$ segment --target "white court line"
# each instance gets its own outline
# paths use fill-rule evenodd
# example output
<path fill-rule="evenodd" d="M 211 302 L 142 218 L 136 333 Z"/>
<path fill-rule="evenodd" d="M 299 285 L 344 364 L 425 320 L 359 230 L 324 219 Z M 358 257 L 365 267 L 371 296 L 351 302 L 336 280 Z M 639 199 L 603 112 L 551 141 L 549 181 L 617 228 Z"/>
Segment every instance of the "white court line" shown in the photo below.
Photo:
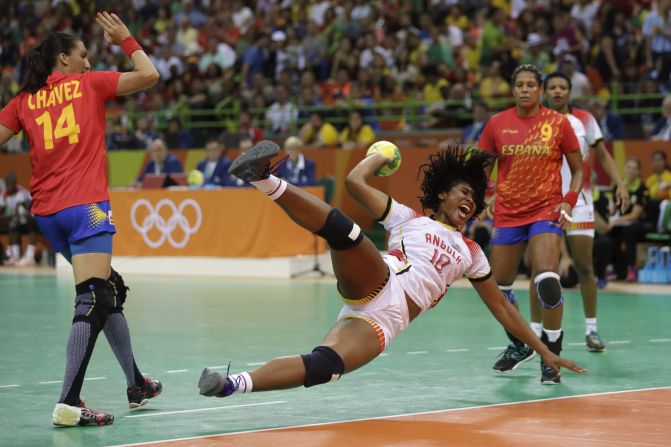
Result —
<path fill-rule="evenodd" d="M 15 384 L 11 384 L 9 385 L 0 385 L 0 388 L 8 388 L 19 387 L 22 385 Z"/>
<path fill-rule="evenodd" d="M 53 381 L 47 381 L 39 382 L 39 384 L 52 384 L 63 383 L 63 381 L 61 380 L 57 380 Z"/>
<path fill-rule="evenodd" d="M 455 349 L 447 349 L 446 352 L 466 352 L 470 350 L 466 348 L 457 348 Z"/>
<path fill-rule="evenodd" d="M 489 347 L 486 349 L 491 351 L 494 350 L 502 350 L 508 348 L 505 346 L 500 346 L 498 347 Z"/>
<path fill-rule="evenodd" d="M 90 381 L 103 380 L 108 379 L 105 377 L 93 377 L 89 378 L 85 378 L 84 380 L 86 381 Z"/>
<path fill-rule="evenodd" d="M 617 344 L 629 344 L 632 342 L 629 340 L 618 340 L 614 341 L 610 341 L 609 343 L 610 345 Z"/>
<path fill-rule="evenodd" d="M 572 342 L 567 344 L 570 346 L 580 346 L 585 345 L 585 342 Z"/>
<path fill-rule="evenodd" d="M 671 339 L 650 339 L 649 341 L 653 343 L 660 343 L 671 342 Z"/>
<path fill-rule="evenodd" d="M 428 354 L 428 351 L 411 351 L 406 353 L 406 354 L 411 355 L 419 355 Z"/>
<path fill-rule="evenodd" d="M 449 409 L 381 416 L 330 422 L 298 425 L 252 430 L 203 435 L 173 439 L 169 439 L 129 444 L 112 445 L 107 447 L 130 447 L 154 444 L 168 442 L 176 442 L 215 437 L 264 432 L 273 431 L 282 431 L 291 429 L 327 426 L 362 421 L 383 420 L 395 418 L 417 416 L 441 413 L 453 413 L 468 410 L 492 408 L 540 402 L 562 400 L 586 397 L 604 396 L 629 393 L 643 391 L 650 391 L 671 389 L 671 386 L 644 388 L 628 390 L 574 395 L 524 401 L 510 402 Z"/>
<path fill-rule="evenodd" d="M 180 373 L 187 372 L 190 370 L 186 369 L 179 369 L 175 370 L 168 370 L 165 372 L 170 374 L 173 373 Z"/>
<path fill-rule="evenodd" d="M 228 368 L 228 365 L 220 365 L 218 366 L 214 366 L 206 367 L 209 369 L 223 369 Z"/>
<path fill-rule="evenodd" d="M 226 409 L 230 409 L 237 408 L 279 404 L 288 402 L 286 401 L 273 401 L 271 402 L 264 402 L 258 403 L 246 404 L 227 406 L 204 408 L 198 409 L 184 410 L 161 412 L 149 413 L 134 415 L 124 416 L 127 418 L 132 418 L 149 417 L 167 415 L 176 414 L 191 413 L 211 411 Z"/>

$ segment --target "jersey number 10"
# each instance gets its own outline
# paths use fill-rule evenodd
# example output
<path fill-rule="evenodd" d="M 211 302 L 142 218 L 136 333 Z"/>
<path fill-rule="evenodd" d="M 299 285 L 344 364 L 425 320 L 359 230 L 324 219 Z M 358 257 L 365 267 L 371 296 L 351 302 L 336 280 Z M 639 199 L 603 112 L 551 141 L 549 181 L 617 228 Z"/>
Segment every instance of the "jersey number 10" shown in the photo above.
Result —
<path fill-rule="evenodd" d="M 62 111 L 56 123 L 56 128 L 53 130 L 53 122 L 50 113 L 46 111 L 34 120 L 38 125 L 43 127 L 44 144 L 45 150 L 50 150 L 54 148 L 54 139 L 59 139 L 68 136 L 68 144 L 73 144 L 78 143 L 78 136 L 80 132 L 80 128 L 75 119 L 73 105 L 69 103 Z"/>

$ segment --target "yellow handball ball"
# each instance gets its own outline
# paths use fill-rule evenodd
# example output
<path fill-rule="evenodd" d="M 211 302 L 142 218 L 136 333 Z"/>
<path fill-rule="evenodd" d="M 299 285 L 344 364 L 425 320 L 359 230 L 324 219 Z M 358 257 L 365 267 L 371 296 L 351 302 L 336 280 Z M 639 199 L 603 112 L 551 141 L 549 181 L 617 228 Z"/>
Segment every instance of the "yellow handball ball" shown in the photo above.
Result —
<path fill-rule="evenodd" d="M 187 181 L 188 185 L 193 186 L 202 186 L 204 182 L 204 176 L 202 172 L 196 169 L 190 171 L 187 177 Z"/>
<path fill-rule="evenodd" d="M 394 144 L 388 141 L 378 141 L 369 147 L 366 154 L 367 156 L 377 152 L 389 158 L 393 157 L 393 160 L 378 170 L 375 175 L 380 176 L 389 176 L 395 173 L 399 168 L 401 164 L 401 153 L 398 147 Z"/>

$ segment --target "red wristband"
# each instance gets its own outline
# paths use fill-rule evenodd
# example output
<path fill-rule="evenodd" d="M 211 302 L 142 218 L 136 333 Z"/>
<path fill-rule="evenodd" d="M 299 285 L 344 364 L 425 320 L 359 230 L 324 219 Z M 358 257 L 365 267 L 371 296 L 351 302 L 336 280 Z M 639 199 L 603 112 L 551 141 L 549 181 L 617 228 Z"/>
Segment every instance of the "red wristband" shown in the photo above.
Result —
<path fill-rule="evenodd" d="M 142 47 L 136 40 L 133 36 L 129 36 L 121 42 L 121 47 L 127 56 L 131 58 L 132 54 L 137 50 L 142 50 Z"/>
<path fill-rule="evenodd" d="M 563 202 L 570 204 L 572 208 L 576 205 L 578 198 L 578 193 L 573 191 L 570 191 L 566 193 L 566 194 L 563 198 Z"/>

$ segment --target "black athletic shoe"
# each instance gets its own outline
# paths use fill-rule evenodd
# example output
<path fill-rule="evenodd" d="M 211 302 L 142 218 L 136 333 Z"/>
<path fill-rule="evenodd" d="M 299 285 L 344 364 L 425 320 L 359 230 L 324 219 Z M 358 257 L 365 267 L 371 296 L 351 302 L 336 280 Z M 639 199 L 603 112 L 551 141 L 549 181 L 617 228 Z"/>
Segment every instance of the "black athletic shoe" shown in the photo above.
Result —
<path fill-rule="evenodd" d="M 229 173 L 246 182 L 258 181 L 269 177 L 270 173 L 270 160 L 279 153 L 280 147 L 275 143 L 269 140 L 263 140 L 256 144 L 252 148 L 238 156 L 232 163 L 228 171 Z"/>
<path fill-rule="evenodd" d="M 103 412 L 99 412 L 83 406 L 72 406 L 62 403 L 58 403 L 54 408 L 52 415 L 52 420 L 54 425 L 65 427 L 70 426 L 99 426 L 112 425 L 114 420 L 114 416 Z M 79 405 L 83 405 L 82 401 Z"/>
<path fill-rule="evenodd" d="M 500 373 L 514 370 L 523 363 L 531 359 L 535 356 L 535 351 L 526 345 L 521 346 L 517 346 L 511 343 L 502 354 L 500 358 L 496 362 L 493 367 L 493 370 Z"/>
<path fill-rule="evenodd" d="M 149 399 L 156 397 L 162 393 L 162 385 L 160 381 L 146 377 L 142 386 L 133 385 L 133 386 L 127 389 L 127 395 L 129 404 L 129 408 L 134 409 L 146 405 Z"/>
<path fill-rule="evenodd" d="M 540 364 L 541 368 L 541 384 L 548 385 L 552 385 L 561 384 L 561 377 L 550 368 L 541 360 Z"/>

